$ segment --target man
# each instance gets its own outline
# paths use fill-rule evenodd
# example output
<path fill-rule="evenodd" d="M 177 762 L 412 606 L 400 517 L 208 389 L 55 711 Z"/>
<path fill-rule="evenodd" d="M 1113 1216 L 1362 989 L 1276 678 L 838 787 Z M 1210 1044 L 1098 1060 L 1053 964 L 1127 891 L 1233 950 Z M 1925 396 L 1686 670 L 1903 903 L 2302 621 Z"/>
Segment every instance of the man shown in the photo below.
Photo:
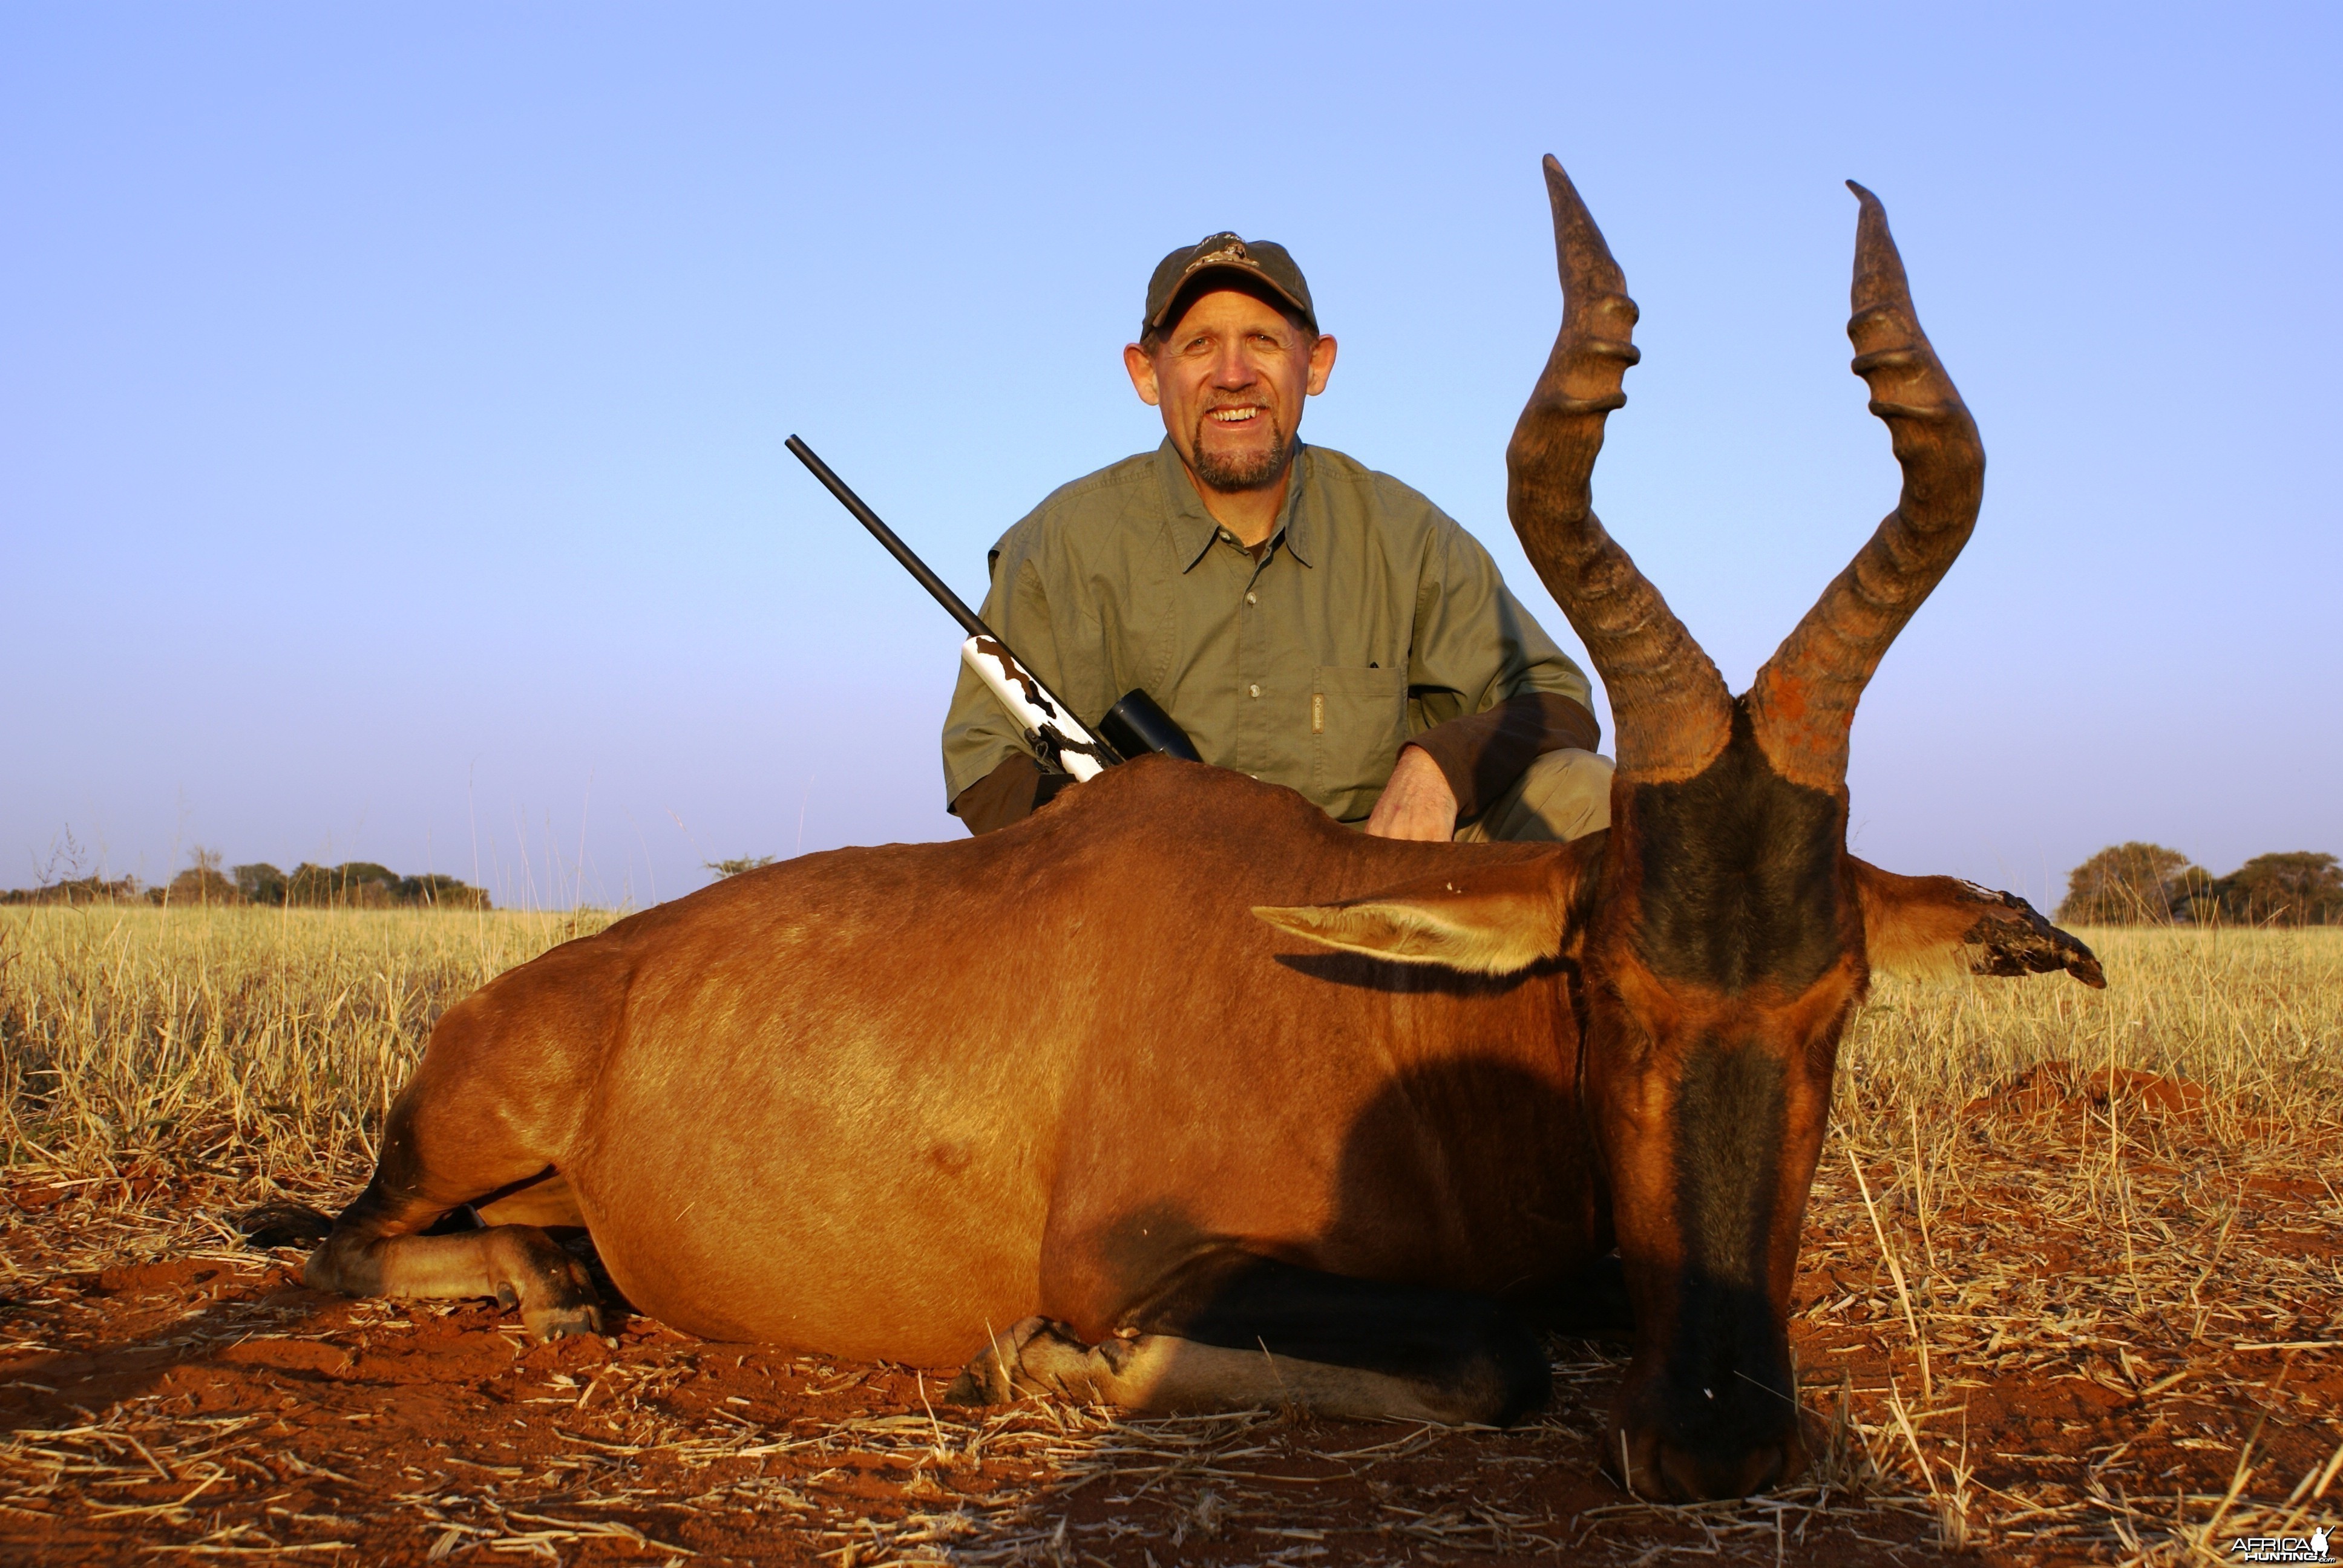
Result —
<path fill-rule="evenodd" d="M 1307 283 L 1282 246 L 1221 233 L 1164 258 L 1150 282 L 1141 338 L 1123 351 L 1134 390 L 1163 417 L 1163 445 L 1058 489 L 993 547 L 984 618 L 1044 682 L 1091 722 L 1127 690 L 1142 687 L 1183 727 L 1206 761 L 1293 788 L 1338 819 L 1393 839 L 1571 839 L 1607 825 L 1610 762 L 1598 756 L 1588 681 L 1506 590 L 1486 549 L 1415 491 L 1338 453 L 1298 442 L 1304 397 L 1322 392 L 1336 361 L 1336 339 L 1319 332 Z M 1026 817 L 1071 780 L 1040 767 L 986 689 L 963 668 L 942 736 L 949 807 L 976 833 Z"/>

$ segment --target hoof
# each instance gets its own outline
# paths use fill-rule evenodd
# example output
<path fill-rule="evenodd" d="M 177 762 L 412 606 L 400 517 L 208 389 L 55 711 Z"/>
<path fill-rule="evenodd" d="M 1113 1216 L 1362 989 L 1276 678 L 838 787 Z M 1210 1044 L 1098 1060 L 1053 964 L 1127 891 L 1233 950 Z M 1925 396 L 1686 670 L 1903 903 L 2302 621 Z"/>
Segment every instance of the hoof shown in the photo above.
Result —
<path fill-rule="evenodd" d="M 598 1307 L 591 1303 L 548 1309 L 534 1313 L 524 1313 L 524 1325 L 536 1342 L 544 1342 L 572 1336 L 599 1334 L 602 1331 L 602 1317 Z"/>
<path fill-rule="evenodd" d="M 997 1334 L 967 1364 L 942 1394 L 946 1403 L 965 1407 L 1001 1404 L 1015 1399 L 1020 1359 L 1025 1345 L 1047 1328 L 1047 1320 L 1035 1316 L 1021 1321 L 1005 1332 Z"/>
<path fill-rule="evenodd" d="M 233 1223 L 252 1247 L 264 1251 L 294 1246 L 316 1246 L 331 1233 L 333 1219 L 310 1206 L 288 1202 L 271 1202 L 235 1216 Z"/>
<path fill-rule="evenodd" d="M 939 1396 L 941 1403 L 960 1407 L 979 1407 L 1004 1402 L 1005 1395 L 998 1392 L 972 1366 L 962 1370 Z"/>

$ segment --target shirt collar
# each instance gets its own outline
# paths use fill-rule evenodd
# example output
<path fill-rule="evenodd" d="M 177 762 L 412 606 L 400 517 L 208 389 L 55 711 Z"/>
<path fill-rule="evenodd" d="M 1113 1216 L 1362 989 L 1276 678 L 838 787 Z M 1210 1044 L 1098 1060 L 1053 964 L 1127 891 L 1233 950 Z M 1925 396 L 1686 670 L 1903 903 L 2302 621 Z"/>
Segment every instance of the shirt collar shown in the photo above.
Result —
<path fill-rule="evenodd" d="M 1169 531 L 1182 574 L 1192 569 L 1216 539 L 1221 528 L 1209 512 L 1168 434 L 1158 449 L 1158 467 L 1170 515 Z M 1273 542 L 1282 537 L 1283 548 L 1306 568 L 1314 548 L 1308 521 L 1314 508 L 1300 504 L 1311 478 L 1312 452 L 1305 442 L 1296 451 L 1278 522 L 1271 537 Z"/>

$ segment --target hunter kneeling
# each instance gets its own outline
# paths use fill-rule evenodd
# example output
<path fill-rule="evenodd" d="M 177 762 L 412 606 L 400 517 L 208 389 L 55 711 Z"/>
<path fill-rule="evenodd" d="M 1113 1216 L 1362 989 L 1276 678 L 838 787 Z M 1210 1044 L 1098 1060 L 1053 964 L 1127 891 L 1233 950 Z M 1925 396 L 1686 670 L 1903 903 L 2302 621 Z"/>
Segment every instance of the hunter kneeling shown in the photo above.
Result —
<path fill-rule="evenodd" d="M 1334 819 L 1395 839 L 1570 840 L 1607 826 L 1612 763 L 1599 755 L 1588 680 L 1508 591 L 1485 548 L 1416 491 L 1339 453 L 1298 441 L 1304 398 L 1323 391 L 1337 357 L 1335 338 L 1319 332 L 1306 281 L 1282 247 L 1221 233 L 1164 258 L 1150 283 L 1141 338 L 1122 352 L 1135 390 L 1163 419 L 1163 444 L 1057 489 L 992 548 L 983 618 L 1077 713 L 1103 713 L 1123 692 L 1143 687 L 1184 729 L 1205 761 L 1294 789 Z M 987 689 L 963 667 L 942 739 L 950 809 L 978 834 L 1022 819 L 1073 780 L 1038 764 Z"/>

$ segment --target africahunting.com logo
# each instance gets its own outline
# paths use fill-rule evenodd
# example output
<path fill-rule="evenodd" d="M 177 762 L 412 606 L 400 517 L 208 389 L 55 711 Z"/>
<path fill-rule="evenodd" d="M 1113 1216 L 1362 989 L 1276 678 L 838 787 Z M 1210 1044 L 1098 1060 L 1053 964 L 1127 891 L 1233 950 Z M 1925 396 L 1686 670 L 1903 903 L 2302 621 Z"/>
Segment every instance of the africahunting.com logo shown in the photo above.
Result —
<path fill-rule="evenodd" d="M 2331 1563 L 2335 1562 L 2329 1552 L 2329 1532 L 2322 1526 L 2305 1537 L 2274 1536 L 2238 1537 L 2232 1541 L 2229 1550 L 2234 1560 L 2246 1563 Z"/>

